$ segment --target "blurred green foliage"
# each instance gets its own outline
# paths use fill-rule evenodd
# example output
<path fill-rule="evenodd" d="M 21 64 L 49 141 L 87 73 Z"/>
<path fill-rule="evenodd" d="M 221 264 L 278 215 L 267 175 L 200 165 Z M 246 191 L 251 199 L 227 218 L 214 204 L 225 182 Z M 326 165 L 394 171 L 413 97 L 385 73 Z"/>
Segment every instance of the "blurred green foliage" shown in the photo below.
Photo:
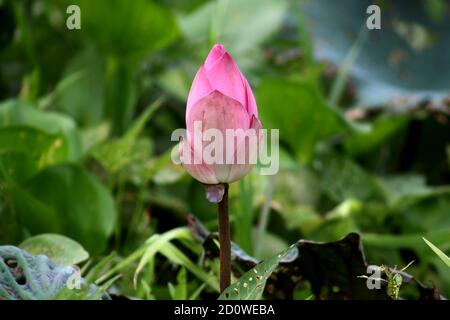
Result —
<path fill-rule="evenodd" d="M 303 2 L 283 0 L 189 0 L 77 1 L 54 0 L 18 1 L 0 0 L 0 186 L 0 243 L 17 245 L 27 238 L 45 233 L 61 234 L 78 242 L 88 251 L 95 266 L 92 278 L 105 281 L 117 272 L 124 274 L 113 286 L 118 294 L 149 299 L 218 297 L 218 263 L 207 262 L 204 270 L 201 266 L 202 249 L 184 228 L 186 216 L 191 211 L 212 229 L 216 228 L 216 208 L 206 202 L 203 186 L 170 162 L 171 131 L 184 127 L 185 104 L 191 81 L 213 43 L 222 41 L 242 69 L 254 89 L 263 127 L 280 129 L 280 171 L 275 178 L 259 175 L 256 169 L 243 180 L 230 186 L 230 202 L 233 239 L 249 253 L 267 259 L 301 238 L 324 241 L 338 240 L 350 232 L 361 233 L 368 260 L 372 264 L 404 265 L 415 259 L 408 271 L 421 281 L 431 281 L 445 294 L 450 295 L 450 277 L 447 269 L 421 239 L 427 238 L 444 252 L 450 251 L 450 138 L 448 105 L 435 106 L 422 103 L 403 109 L 390 105 L 373 105 L 366 109 L 355 106 L 351 93 L 359 88 L 346 81 L 338 106 L 329 103 L 330 88 L 336 78 L 329 64 L 314 60 L 310 26 L 304 21 Z M 79 4 L 81 11 L 81 30 L 66 29 L 66 9 L 69 4 Z M 260 231 L 263 207 L 267 207 L 267 225 Z M 114 251 L 118 254 L 101 259 Z M 258 242 L 262 251 L 254 249 Z"/>

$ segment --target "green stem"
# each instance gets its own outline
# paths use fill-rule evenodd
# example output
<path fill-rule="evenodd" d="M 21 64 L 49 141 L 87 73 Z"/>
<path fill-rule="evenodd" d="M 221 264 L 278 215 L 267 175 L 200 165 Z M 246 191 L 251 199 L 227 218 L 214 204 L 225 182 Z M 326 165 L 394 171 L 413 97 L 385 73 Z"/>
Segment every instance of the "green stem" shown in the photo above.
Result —
<path fill-rule="evenodd" d="M 348 79 L 348 75 L 351 69 L 356 62 L 362 47 L 366 41 L 368 33 L 365 22 L 361 27 L 357 37 L 354 43 L 344 59 L 342 64 L 339 69 L 337 76 L 333 83 L 328 101 L 332 108 L 337 108 L 338 103 L 341 96 L 345 88 L 346 83 Z"/>
<path fill-rule="evenodd" d="M 14 2 L 13 8 L 16 22 L 22 38 L 22 41 L 26 55 L 32 68 L 32 72 L 28 75 L 26 79 L 26 83 L 30 83 L 25 86 L 27 89 L 24 97 L 30 100 L 35 101 L 39 95 L 40 89 L 41 69 L 39 63 L 34 40 L 32 35 L 30 26 L 28 24 L 26 17 L 26 10 L 24 2 L 20 1 Z"/>
<path fill-rule="evenodd" d="M 117 173 L 117 178 L 114 178 L 114 183 L 111 190 L 114 190 L 114 187 L 116 183 L 117 185 L 116 206 L 117 210 L 117 214 L 115 228 L 114 232 L 115 238 L 115 246 L 118 253 L 121 246 L 122 240 L 122 214 L 121 216 L 122 208 L 122 203 L 124 198 L 125 188 L 125 183 L 124 183 L 120 173 L 121 172 Z"/>
<path fill-rule="evenodd" d="M 133 235 L 133 230 L 135 233 L 142 219 L 144 209 L 143 192 L 144 191 L 140 190 L 137 195 L 137 199 L 135 203 L 135 205 L 131 218 L 126 235 L 124 241 L 125 245 L 126 244 L 130 242 Z"/>
<path fill-rule="evenodd" d="M 230 227 L 229 223 L 228 202 L 228 184 L 224 184 L 225 189 L 224 194 L 222 200 L 218 204 L 219 231 L 220 255 L 220 291 L 222 292 L 230 285 L 231 271 L 231 246 Z"/>
<path fill-rule="evenodd" d="M 256 232 L 254 249 L 254 253 L 255 257 L 261 257 L 264 239 L 264 234 L 267 228 L 268 223 L 269 219 L 270 210 L 270 206 L 275 185 L 276 175 L 272 175 L 269 179 L 268 187 L 267 188 L 265 197 L 266 199 L 262 208 Z"/>

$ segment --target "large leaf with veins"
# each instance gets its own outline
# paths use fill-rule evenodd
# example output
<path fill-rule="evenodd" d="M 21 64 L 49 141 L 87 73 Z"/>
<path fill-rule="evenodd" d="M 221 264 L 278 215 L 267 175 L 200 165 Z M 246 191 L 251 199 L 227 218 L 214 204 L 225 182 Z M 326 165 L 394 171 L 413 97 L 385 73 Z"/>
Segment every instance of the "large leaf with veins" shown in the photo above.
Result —
<path fill-rule="evenodd" d="M 399 0 L 378 2 L 381 9 L 381 30 L 368 30 L 368 36 L 361 45 L 359 56 L 350 71 L 358 86 L 358 103 L 366 105 L 406 102 L 413 104 L 423 99 L 430 99 L 439 104 L 449 94 L 450 80 L 449 62 L 450 50 L 450 19 L 449 10 L 442 10 L 443 15 L 430 14 L 428 1 L 417 1 Z M 301 3 L 309 25 L 309 29 L 313 35 L 316 57 L 340 64 L 354 44 L 361 27 L 366 28 L 366 19 L 370 16 L 365 11 L 374 1 L 362 0 L 342 0 L 338 1 L 314 0 Z M 443 1 L 443 6 L 448 6 L 447 2 Z"/>

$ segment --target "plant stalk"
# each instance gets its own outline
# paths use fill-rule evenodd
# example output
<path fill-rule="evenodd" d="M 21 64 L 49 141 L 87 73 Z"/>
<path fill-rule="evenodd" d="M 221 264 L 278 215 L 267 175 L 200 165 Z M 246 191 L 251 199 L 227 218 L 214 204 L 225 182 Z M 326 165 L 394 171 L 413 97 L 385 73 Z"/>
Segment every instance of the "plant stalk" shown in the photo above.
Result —
<path fill-rule="evenodd" d="M 228 184 L 224 184 L 225 191 L 222 200 L 218 204 L 219 231 L 220 255 L 220 291 L 222 292 L 230 285 L 231 273 L 231 246 L 230 227 L 229 223 L 228 202 Z"/>
<path fill-rule="evenodd" d="M 256 233 L 254 244 L 254 257 L 261 258 L 264 241 L 264 237 L 267 227 L 269 221 L 270 211 L 270 206 L 272 201 L 273 193 L 275 186 L 276 179 L 276 175 L 272 175 L 269 179 L 268 185 L 265 197 L 265 201 L 262 208 L 257 228 Z"/>

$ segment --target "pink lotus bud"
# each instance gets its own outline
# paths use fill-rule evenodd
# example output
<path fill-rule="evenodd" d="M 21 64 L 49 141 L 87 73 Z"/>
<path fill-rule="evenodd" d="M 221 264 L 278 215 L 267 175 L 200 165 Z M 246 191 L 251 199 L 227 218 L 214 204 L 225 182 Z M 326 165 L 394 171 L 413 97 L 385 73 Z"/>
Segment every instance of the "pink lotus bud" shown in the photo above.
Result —
<path fill-rule="evenodd" d="M 185 169 L 196 179 L 205 184 L 229 183 L 239 179 L 249 172 L 256 162 L 261 142 L 261 124 L 257 117 L 258 115 L 255 99 L 249 84 L 230 55 L 222 44 L 216 44 L 210 52 L 204 63 L 198 71 L 192 84 L 188 97 L 186 113 L 187 138 L 180 144 L 181 149 L 181 161 Z"/>

